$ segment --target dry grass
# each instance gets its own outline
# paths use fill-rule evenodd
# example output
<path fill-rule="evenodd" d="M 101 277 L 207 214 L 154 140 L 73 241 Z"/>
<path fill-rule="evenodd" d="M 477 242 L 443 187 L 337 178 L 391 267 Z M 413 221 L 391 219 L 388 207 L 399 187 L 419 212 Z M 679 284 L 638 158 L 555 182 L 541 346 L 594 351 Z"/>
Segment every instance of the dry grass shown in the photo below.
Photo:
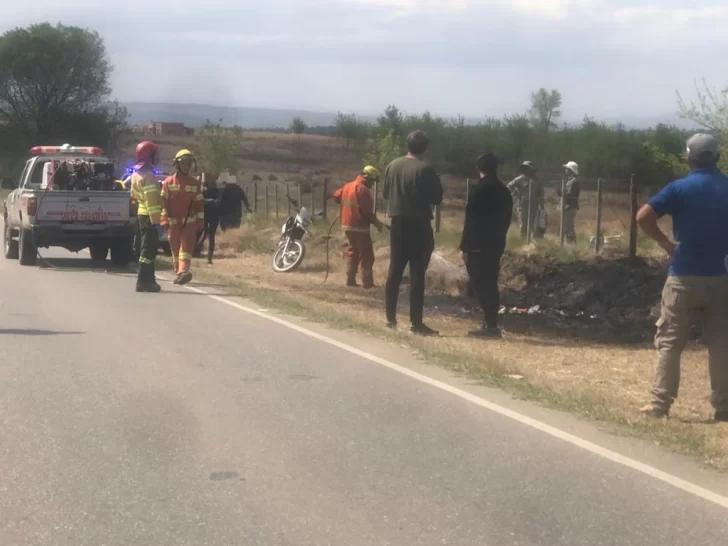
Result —
<path fill-rule="evenodd" d="M 326 267 L 322 225 L 308 242 L 309 252 L 300 270 L 289 274 L 276 274 L 271 271 L 270 258 L 278 227 L 258 217 L 239 231 L 222 234 L 219 240 L 220 255 L 212 269 L 196 263 L 198 278 L 220 280 L 253 299 L 341 327 L 354 328 L 410 345 L 431 360 L 449 368 L 506 388 L 520 395 L 568 410 L 589 418 L 618 426 L 618 431 L 646 436 L 677 451 L 694 455 L 710 465 L 721 469 L 728 468 L 728 425 L 709 424 L 712 411 L 708 401 L 709 388 L 705 363 L 706 352 L 696 346 L 686 352 L 683 363 L 684 370 L 680 396 L 669 422 L 647 422 L 636 410 L 647 401 L 655 355 L 652 347 L 589 343 L 577 338 L 558 338 L 541 334 L 507 335 L 504 340 L 484 342 L 467 338 L 464 333 L 476 326 L 477 316 L 446 312 L 436 308 L 439 294 L 432 294 L 433 281 L 430 285 L 426 315 L 429 324 L 441 331 L 442 338 L 420 340 L 404 334 L 393 334 L 384 327 L 382 288 L 367 291 L 344 288 L 342 250 L 345 244 L 339 232 L 331 242 L 331 273 L 328 283 L 323 283 Z M 383 285 L 388 264 L 386 244 L 380 235 L 376 243 L 378 259 L 375 268 L 376 280 Z M 442 251 L 449 260 L 457 261 L 457 253 L 451 248 Z M 525 380 L 515 381 L 508 378 L 509 373 L 523 375 Z M 453 287 L 443 284 L 439 289 L 453 292 Z M 550 248 L 558 245 L 552 241 L 542 243 Z M 400 304 L 407 306 L 407 297 L 404 293 Z M 517 245 L 516 238 L 511 238 L 511 245 Z"/>

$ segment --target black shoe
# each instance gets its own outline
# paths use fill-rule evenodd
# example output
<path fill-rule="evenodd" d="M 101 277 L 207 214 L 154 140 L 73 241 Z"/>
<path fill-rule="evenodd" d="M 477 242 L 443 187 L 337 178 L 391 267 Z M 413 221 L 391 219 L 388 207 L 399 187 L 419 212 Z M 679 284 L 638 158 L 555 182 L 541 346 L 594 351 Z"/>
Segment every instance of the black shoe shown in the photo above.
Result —
<path fill-rule="evenodd" d="M 728 411 L 716 411 L 714 417 L 715 421 L 720 422 L 728 422 Z"/>
<path fill-rule="evenodd" d="M 423 324 L 415 326 L 415 325 L 411 326 L 410 330 L 413 334 L 425 337 L 431 337 L 438 336 L 439 332 Z"/>
<path fill-rule="evenodd" d="M 669 411 L 655 406 L 652 404 L 650 404 L 640 409 L 640 412 L 644 415 L 653 419 L 666 419 L 669 415 Z"/>
<path fill-rule="evenodd" d="M 488 328 L 484 326 L 480 329 L 468 332 L 468 335 L 471 337 L 487 339 L 502 339 L 502 331 L 498 328 Z"/>
<path fill-rule="evenodd" d="M 212 265 L 213 263 L 212 257 L 208 257 L 207 262 L 208 265 Z"/>
<path fill-rule="evenodd" d="M 395 321 L 389 321 L 386 323 L 386 327 L 391 330 L 396 330 L 397 328 L 397 322 Z"/>
<path fill-rule="evenodd" d="M 136 288 L 136 292 L 147 293 L 156 293 L 161 292 L 161 286 L 155 282 L 156 283 L 145 283 L 141 284 L 137 283 Z"/>

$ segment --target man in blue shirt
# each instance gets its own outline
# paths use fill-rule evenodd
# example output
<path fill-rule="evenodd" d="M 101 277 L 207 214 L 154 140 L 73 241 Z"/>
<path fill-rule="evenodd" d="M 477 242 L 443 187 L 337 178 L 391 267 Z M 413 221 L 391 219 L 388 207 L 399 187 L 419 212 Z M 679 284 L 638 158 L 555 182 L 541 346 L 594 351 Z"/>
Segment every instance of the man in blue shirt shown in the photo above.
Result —
<path fill-rule="evenodd" d="M 667 281 L 662 292 L 661 313 L 655 338 L 658 356 L 651 404 L 641 410 L 647 415 L 657 418 L 667 417 L 671 406 L 678 394 L 681 354 L 687 342 L 692 324 L 698 320 L 702 323 L 705 341 L 709 350 L 709 370 L 712 393 L 711 400 L 717 421 L 728 421 L 728 177 L 716 167 L 720 156 L 718 143 L 712 135 L 696 134 L 687 141 L 687 158 L 691 171 L 689 175 L 666 186 L 638 212 L 637 221 L 645 233 L 659 244 L 671 258 Z M 672 217 L 674 242 L 658 227 L 657 220 L 666 214 Z"/>

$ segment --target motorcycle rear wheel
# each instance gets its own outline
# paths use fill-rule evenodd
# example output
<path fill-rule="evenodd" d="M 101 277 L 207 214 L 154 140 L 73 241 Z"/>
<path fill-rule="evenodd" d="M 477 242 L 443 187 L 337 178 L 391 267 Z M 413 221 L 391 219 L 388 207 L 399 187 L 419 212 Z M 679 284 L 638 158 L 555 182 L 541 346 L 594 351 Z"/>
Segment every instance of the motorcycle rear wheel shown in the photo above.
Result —
<path fill-rule="evenodd" d="M 280 273 L 291 272 L 300 266 L 305 256 L 305 246 L 301 241 L 297 240 L 295 241 L 291 241 L 288 246 L 288 251 L 284 253 L 285 247 L 286 247 L 285 243 L 281 243 L 274 254 L 272 262 L 273 270 Z"/>

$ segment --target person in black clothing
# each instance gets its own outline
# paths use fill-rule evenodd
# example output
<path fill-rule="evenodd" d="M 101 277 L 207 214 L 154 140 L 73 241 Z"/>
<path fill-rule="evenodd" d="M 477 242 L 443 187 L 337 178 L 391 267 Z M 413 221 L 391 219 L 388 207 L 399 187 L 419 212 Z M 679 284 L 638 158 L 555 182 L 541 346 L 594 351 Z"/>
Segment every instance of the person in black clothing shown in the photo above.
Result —
<path fill-rule="evenodd" d="M 510 192 L 507 187 L 497 176 L 498 160 L 491 152 L 478 157 L 476 167 L 481 178 L 472 190 L 466 209 L 464 228 L 460 245 L 470 282 L 484 313 L 485 323 L 481 329 L 468 333 L 472 336 L 480 337 L 501 338 L 501 332 L 498 327 L 498 315 L 500 306 L 498 282 L 501 258 L 506 246 L 506 236 L 512 220 L 513 200 Z"/>
<path fill-rule="evenodd" d="M 202 248 L 206 239 L 208 242 L 208 256 L 207 263 L 212 265 L 212 259 L 214 254 L 216 238 L 216 234 L 220 221 L 220 207 L 222 195 L 214 182 L 205 182 L 203 185 L 203 195 L 205 203 L 205 218 L 204 229 L 198 243 L 195 254 L 199 257 L 202 253 Z"/>
<path fill-rule="evenodd" d="M 227 183 L 223 182 L 223 185 L 220 205 L 219 216 L 220 226 L 223 231 L 233 228 L 238 228 L 242 225 L 243 204 L 250 213 L 252 210 L 250 204 L 244 191 L 237 183 Z"/>
<path fill-rule="evenodd" d="M 383 197 L 387 200 L 388 214 L 391 218 L 390 243 L 391 258 L 385 292 L 387 324 L 391 329 L 397 326 L 396 314 L 399 291 L 405 269 L 409 263 L 410 273 L 410 310 L 411 332 L 420 335 L 437 335 L 437 332 L 423 323 L 425 276 L 434 247 L 434 238 L 431 224 L 432 216 L 432 207 L 441 204 L 443 196 L 443 188 L 439 176 L 433 168 L 421 159 L 429 146 L 429 139 L 424 131 L 415 131 L 407 137 L 408 154 L 393 161 L 385 170 L 384 178 Z"/>

